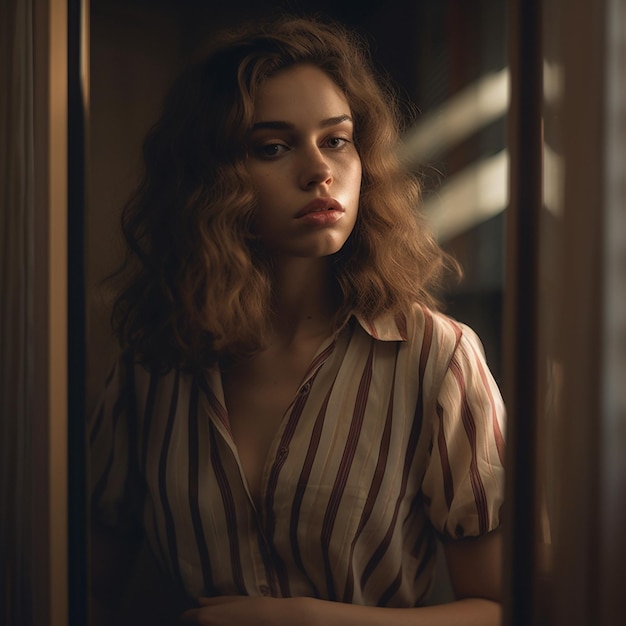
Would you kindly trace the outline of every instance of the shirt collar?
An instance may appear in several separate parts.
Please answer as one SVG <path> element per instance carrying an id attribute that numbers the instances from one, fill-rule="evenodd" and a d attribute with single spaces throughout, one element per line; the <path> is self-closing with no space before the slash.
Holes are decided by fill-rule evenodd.
<path id="1" fill-rule="evenodd" d="M 375 339 L 383 341 L 407 341 L 406 325 L 404 316 L 392 313 L 386 313 L 376 318 L 372 321 L 366 321 L 358 313 L 353 313 L 353 315 L 360 325 L 369 335 Z"/>

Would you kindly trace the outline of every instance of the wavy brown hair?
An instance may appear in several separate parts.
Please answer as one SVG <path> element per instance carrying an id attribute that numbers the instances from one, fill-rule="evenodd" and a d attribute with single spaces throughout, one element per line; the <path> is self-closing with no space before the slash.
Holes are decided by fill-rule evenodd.
<path id="1" fill-rule="evenodd" d="M 283 18 L 264 25 L 245 28 L 222 38 L 206 59 L 187 70 L 167 95 L 162 116 L 147 135 L 143 150 L 145 169 L 141 183 L 123 210 L 122 224 L 129 251 L 117 277 L 124 281 L 113 306 L 112 323 L 123 348 L 133 350 L 148 367 L 166 369 L 176 365 L 193 368 L 212 364 L 221 357 L 253 353 L 263 347 L 272 309 L 272 286 L 268 265 L 251 229 L 256 199 L 245 168 L 247 134 L 252 125 L 255 96 L 264 81 L 283 69 L 299 64 L 312 64 L 326 73 L 344 92 L 353 116 L 355 141 L 362 163 L 362 186 L 356 227 L 343 248 L 333 258 L 333 270 L 342 298 L 337 322 L 356 312 L 369 321 L 386 312 L 400 313 L 417 302 L 434 308 L 437 304 L 433 294 L 439 285 L 446 259 L 417 212 L 419 184 L 400 164 L 396 155 L 401 119 L 395 93 L 374 70 L 366 47 L 359 37 L 339 25 L 314 19 Z"/>

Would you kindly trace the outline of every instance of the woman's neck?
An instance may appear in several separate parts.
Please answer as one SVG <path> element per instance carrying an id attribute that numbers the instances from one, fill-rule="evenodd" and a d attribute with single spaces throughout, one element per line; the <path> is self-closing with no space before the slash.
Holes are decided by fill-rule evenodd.
<path id="1" fill-rule="evenodd" d="M 289 262 L 275 263 L 273 272 L 274 292 L 273 334 L 276 341 L 286 344 L 302 339 L 309 339 L 315 337 L 326 336 L 331 332 L 335 315 L 339 306 L 337 287 L 331 273 L 329 259 L 289 259 Z"/>

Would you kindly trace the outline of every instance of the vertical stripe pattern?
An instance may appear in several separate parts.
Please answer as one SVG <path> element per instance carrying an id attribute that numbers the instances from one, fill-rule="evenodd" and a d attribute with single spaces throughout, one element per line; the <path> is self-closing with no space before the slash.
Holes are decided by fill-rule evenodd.
<path id="1" fill-rule="evenodd" d="M 472 329 L 417 305 L 410 315 L 382 318 L 366 323 L 354 317 L 319 349 L 271 445 L 263 502 L 256 506 L 250 497 L 223 401 L 220 372 L 213 370 L 194 375 L 177 370 L 164 374 L 151 373 L 138 365 L 119 364 L 109 379 L 90 425 L 93 512 L 100 522 L 127 532 L 142 527 L 153 550 L 175 583 L 190 596 L 243 595 L 308 596 L 361 604 L 406 607 L 424 602 L 432 578 L 437 533 L 455 538 L 481 535 L 498 527 L 503 494 L 504 412 L 500 394 L 484 360 L 482 348 Z"/>

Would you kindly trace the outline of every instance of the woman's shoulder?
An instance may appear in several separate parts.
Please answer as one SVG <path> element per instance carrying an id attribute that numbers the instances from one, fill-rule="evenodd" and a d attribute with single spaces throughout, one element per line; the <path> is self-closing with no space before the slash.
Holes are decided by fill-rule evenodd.
<path id="1" fill-rule="evenodd" d="M 466 338 L 473 339 L 477 336 L 469 326 L 442 312 L 416 302 L 406 313 L 398 317 L 399 327 L 403 322 L 406 327 L 404 331 L 408 340 L 419 338 L 435 340 L 440 348 L 454 351 L 461 341 Z"/>
<path id="2" fill-rule="evenodd" d="M 427 352 L 430 361 L 435 362 L 441 367 L 445 369 L 454 358 L 471 361 L 484 359 L 484 350 L 480 339 L 474 330 L 466 324 L 440 311 L 435 310 L 420 304 L 415 304 L 412 308 L 399 318 L 398 325 L 401 331 L 410 347 L 423 354 Z"/>
<path id="3" fill-rule="evenodd" d="M 398 313 L 389 312 L 369 322 L 365 321 L 360 317 L 356 316 L 364 330 L 377 340 L 386 341 L 400 341 L 405 343 L 409 349 L 426 349 L 431 350 L 442 358 L 450 358 L 460 345 L 468 343 L 475 345 L 482 352 L 482 346 L 476 333 L 467 325 L 440 311 L 435 310 L 419 303 L 415 303 L 408 309 Z"/>

